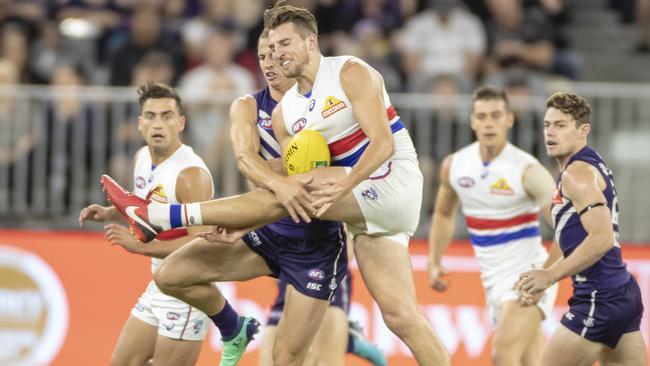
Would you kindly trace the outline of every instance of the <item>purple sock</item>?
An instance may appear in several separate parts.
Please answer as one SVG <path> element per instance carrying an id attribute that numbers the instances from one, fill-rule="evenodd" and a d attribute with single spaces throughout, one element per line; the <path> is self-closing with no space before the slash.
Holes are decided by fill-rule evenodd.
<path id="1" fill-rule="evenodd" d="M 348 341 L 346 353 L 353 353 L 354 349 L 354 338 L 351 333 L 348 333 Z"/>
<path id="2" fill-rule="evenodd" d="M 239 317 L 237 313 L 230 305 L 226 299 L 224 308 L 218 313 L 209 317 L 220 331 L 223 340 L 226 341 L 230 339 L 235 335 L 238 328 L 238 323 Z"/>

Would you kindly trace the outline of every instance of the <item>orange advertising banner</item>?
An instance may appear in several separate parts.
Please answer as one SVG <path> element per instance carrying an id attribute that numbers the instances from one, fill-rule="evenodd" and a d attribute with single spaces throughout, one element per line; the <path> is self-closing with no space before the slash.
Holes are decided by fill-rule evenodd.
<path id="1" fill-rule="evenodd" d="M 110 245 L 100 233 L 0 230 L 0 365 L 107 365 L 123 323 L 151 278 L 149 259 L 128 253 L 118 247 Z M 463 242 L 453 243 L 443 261 L 450 271 L 451 288 L 445 293 L 435 292 L 428 287 L 426 268 L 426 242 L 414 241 L 410 246 L 418 297 L 422 311 L 451 354 L 453 365 L 490 365 L 491 326 L 471 246 Z M 416 365 L 409 351 L 385 326 L 378 309 L 367 292 L 353 262 L 354 288 L 350 317 L 363 325 L 367 336 L 388 354 L 389 365 Z M 269 278 L 262 278 L 244 283 L 223 283 L 220 288 L 238 312 L 264 319 L 277 293 L 276 284 Z M 642 291 L 646 312 L 643 317 L 642 330 L 645 341 L 649 341 L 650 246 L 623 245 L 623 254 L 630 270 L 637 278 Z M 561 285 L 553 317 L 543 323 L 543 332 L 550 337 L 567 306 L 566 302 L 570 294 L 570 284 L 565 280 Z M 215 365 L 219 358 L 219 334 L 213 327 L 204 342 L 198 365 Z M 240 365 L 257 365 L 259 341 L 253 341 Z M 365 361 L 348 355 L 347 365 L 368 365 Z"/>

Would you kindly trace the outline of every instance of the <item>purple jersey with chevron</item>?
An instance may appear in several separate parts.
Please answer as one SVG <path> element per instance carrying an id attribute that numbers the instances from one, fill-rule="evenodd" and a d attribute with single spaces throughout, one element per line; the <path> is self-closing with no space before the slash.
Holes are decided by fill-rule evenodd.
<path id="1" fill-rule="evenodd" d="M 268 86 L 253 95 L 257 104 L 257 114 L 258 118 L 257 125 L 260 138 L 260 155 L 266 160 L 268 160 L 281 157 L 281 148 L 273 133 L 271 118 L 272 112 L 278 103 L 272 98 Z M 314 220 L 309 224 L 305 223 L 296 224 L 289 216 L 267 225 L 270 229 L 286 237 L 305 240 L 317 240 L 322 239 L 336 232 L 341 224 L 337 222 Z"/>
<path id="2" fill-rule="evenodd" d="M 583 295 L 589 295 L 595 290 L 610 289 L 620 287 L 629 281 L 630 275 L 621 257 L 621 249 L 618 241 L 619 231 L 618 219 L 619 213 L 617 195 L 614 184 L 612 171 L 608 168 L 600 155 L 590 147 L 586 146 L 570 158 L 567 167 L 575 161 L 582 161 L 595 167 L 605 180 L 607 186 L 603 191 L 607 205 L 611 212 L 614 235 L 612 239 L 615 246 L 610 250 L 593 265 L 572 277 L 574 294 Z M 559 243 L 565 257 L 570 255 L 585 238 L 587 234 L 571 201 L 562 194 L 561 173 L 558 177 L 556 193 L 553 198 L 552 207 L 552 212 L 555 225 L 555 238 Z"/>

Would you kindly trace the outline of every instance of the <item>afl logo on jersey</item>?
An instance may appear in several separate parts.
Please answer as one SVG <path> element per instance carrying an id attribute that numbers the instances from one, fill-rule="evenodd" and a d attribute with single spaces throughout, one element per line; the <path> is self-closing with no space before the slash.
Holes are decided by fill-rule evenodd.
<path id="1" fill-rule="evenodd" d="M 142 176 L 138 176 L 136 179 L 136 183 L 135 183 L 137 188 L 142 189 L 146 186 L 146 182 L 144 178 Z"/>
<path id="2" fill-rule="evenodd" d="M 258 121 L 258 125 L 262 128 L 266 130 L 272 130 L 272 119 L 270 118 L 263 118 Z"/>
<path id="3" fill-rule="evenodd" d="M 457 179 L 459 180 L 457 181 L 459 186 L 465 188 L 470 188 L 474 186 L 475 184 L 475 182 L 473 178 L 464 176 Z"/>
<path id="4" fill-rule="evenodd" d="M 301 118 L 292 124 L 292 134 L 295 134 L 299 132 L 306 126 L 307 122 L 306 118 Z"/>
<path id="5" fill-rule="evenodd" d="M 325 278 L 325 274 L 322 270 L 318 269 L 312 269 L 308 271 L 308 275 L 311 279 L 316 280 L 322 280 Z"/>

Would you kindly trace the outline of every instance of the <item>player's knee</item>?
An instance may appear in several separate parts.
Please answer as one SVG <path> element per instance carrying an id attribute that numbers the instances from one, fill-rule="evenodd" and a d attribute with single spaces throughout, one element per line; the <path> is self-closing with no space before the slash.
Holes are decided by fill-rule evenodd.
<path id="1" fill-rule="evenodd" d="M 420 324 L 423 320 L 418 312 L 417 308 L 406 306 L 402 307 L 398 306 L 394 306 L 387 309 L 382 309 L 382 315 L 385 323 L 392 332 L 401 337 L 414 330 L 419 329 Z"/>
<path id="2" fill-rule="evenodd" d="M 520 365 L 520 362 L 523 355 L 517 349 L 517 343 L 513 340 L 507 339 L 499 335 L 498 331 L 493 339 L 492 346 L 492 358 L 495 365 L 499 366 Z"/>
<path id="3" fill-rule="evenodd" d="M 182 286 L 179 280 L 179 277 L 174 274 L 174 270 L 167 265 L 166 266 L 164 261 L 157 269 L 154 273 L 154 280 L 158 288 L 164 293 L 168 295 L 173 295 L 177 293 L 182 287 Z"/>

